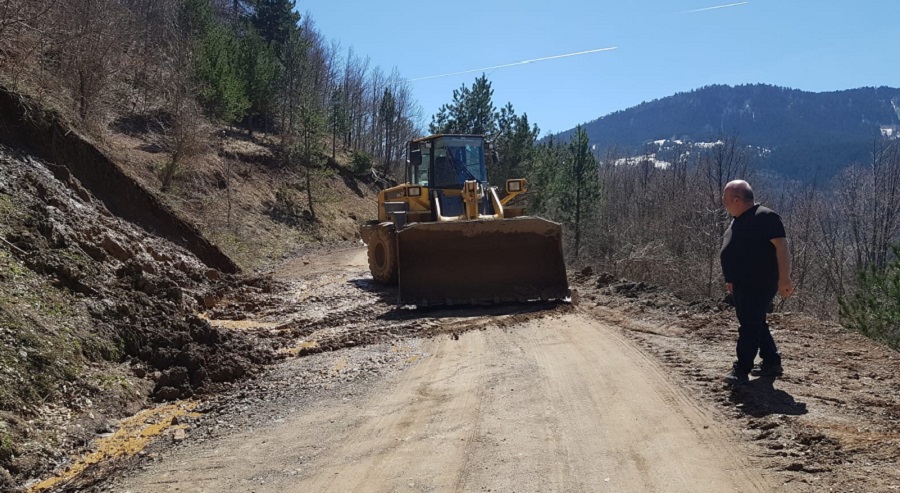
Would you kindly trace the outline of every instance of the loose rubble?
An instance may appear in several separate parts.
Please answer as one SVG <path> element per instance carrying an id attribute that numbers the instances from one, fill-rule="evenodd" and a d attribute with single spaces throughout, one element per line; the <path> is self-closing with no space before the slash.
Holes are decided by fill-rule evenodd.
<path id="1" fill-rule="evenodd" d="M 0 385 L 3 389 L 0 405 L 0 481 L 35 478 L 68 460 L 71 451 L 85 446 L 98 430 L 109 428 L 107 421 L 131 414 L 148 404 L 148 398 L 157 401 L 190 398 L 252 374 L 258 366 L 276 359 L 275 351 L 264 342 L 215 328 L 197 315 L 205 299 L 223 285 L 241 285 L 242 280 L 213 271 L 186 250 L 115 217 L 70 175 L 61 180 L 53 173 L 55 166 L 0 146 L 0 206 L 4 219 L 0 226 Z"/>

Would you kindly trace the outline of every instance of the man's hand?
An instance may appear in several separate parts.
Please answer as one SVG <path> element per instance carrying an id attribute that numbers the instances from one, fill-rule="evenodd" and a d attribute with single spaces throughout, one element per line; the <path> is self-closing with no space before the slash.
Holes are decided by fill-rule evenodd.
<path id="1" fill-rule="evenodd" d="M 792 284 L 790 278 L 783 280 L 779 280 L 778 293 L 784 298 L 788 298 L 794 293 L 794 288 Z"/>
<path id="2" fill-rule="evenodd" d="M 733 283 L 726 283 L 725 285 L 727 293 L 733 294 Z"/>
<path id="3" fill-rule="evenodd" d="M 794 289 L 790 279 L 791 265 L 789 248 L 786 238 L 774 238 L 769 241 L 775 246 L 778 269 L 778 293 L 784 298 L 788 298 L 793 294 Z"/>

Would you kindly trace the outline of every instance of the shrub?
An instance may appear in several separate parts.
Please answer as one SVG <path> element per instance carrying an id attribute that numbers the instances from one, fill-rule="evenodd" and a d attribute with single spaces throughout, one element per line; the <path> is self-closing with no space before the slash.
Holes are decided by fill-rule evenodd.
<path id="1" fill-rule="evenodd" d="M 354 174 L 359 176 L 370 173 L 373 167 L 373 157 L 368 153 L 360 151 L 354 151 L 352 157 L 352 170 Z"/>
<path id="2" fill-rule="evenodd" d="M 840 321 L 847 327 L 857 331 L 870 338 L 884 342 L 896 349 L 900 349 L 900 247 L 893 247 L 894 259 L 882 270 L 870 269 L 860 272 L 858 288 L 852 297 L 840 300 Z"/>

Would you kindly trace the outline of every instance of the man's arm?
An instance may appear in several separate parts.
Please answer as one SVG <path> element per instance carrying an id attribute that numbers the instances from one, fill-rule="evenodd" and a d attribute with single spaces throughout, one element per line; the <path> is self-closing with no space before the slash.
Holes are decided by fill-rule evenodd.
<path id="1" fill-rule="evenodd" d="M 793 294 L 794 289 L 790 278 L 791 264 L 790 254 L 786 237 L 779 238 L 774 238 L 769 241 L 775 246 L 778 269 L 778 291 L 782 297 L 787 298 Z"/>

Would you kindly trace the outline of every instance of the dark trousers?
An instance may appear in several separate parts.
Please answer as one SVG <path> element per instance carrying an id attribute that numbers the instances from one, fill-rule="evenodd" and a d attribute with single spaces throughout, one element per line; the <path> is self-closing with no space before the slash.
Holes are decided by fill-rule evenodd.
<path id="1" fill-rule="evenodd" d="M 753 289 L 734 285 L 733 296 L 738 321 L 740 325 L 736 351 L 737 357 L 734 369 L 742 374 L 748 374 L 753 367 L 755 358 L 758 352 L 765 365 L 781 364 L 781 357 L 778 351 L 766 320 L 767 310 L 775 295 L 775 290 L 769 289 Z"/>

